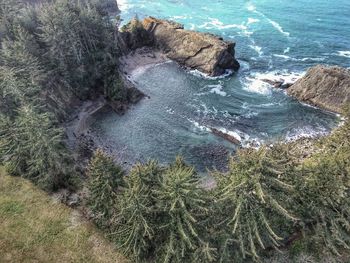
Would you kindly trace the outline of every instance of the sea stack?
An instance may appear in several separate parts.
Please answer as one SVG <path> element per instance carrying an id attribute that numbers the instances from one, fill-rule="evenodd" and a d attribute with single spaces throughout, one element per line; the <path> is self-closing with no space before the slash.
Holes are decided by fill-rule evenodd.
<path id="1" fill-rule="evenodd" d="M 135 19 L 129 23 L 119 35 L 123 46 L 129 51 L 145 46 L 149 46 L 163 52 L 167 57 L 183 66 L 200 71 L 211 76 L 218 76 L 223 74 L 228 70 L 237 71 L 240 66 L 238 62 L 235 58 L 235 42 L 225 41 L 223 39 L 212 34 L 202 33 L 184 29 L 184 26 L 175 22 L 165 20 L 157 19 L 153 17 L 148 17 L 138 23 Z"/>
<path id="2" fill-rule="evenodd" d="M 335 66 L 330 67 L 322 65 L 318 65 L 309 69 L 304 77 L 300 79 L 290 87 L 288 88 L 287 93 L 301 101 L 337 113 L 342 113 L 344 107 L 350 103 L 350 70 Z"/>

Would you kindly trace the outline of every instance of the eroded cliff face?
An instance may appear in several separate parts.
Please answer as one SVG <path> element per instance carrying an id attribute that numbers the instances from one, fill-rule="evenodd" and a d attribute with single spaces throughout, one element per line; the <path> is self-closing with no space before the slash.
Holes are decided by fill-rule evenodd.
<path id="1" fill-rule="evenodd" d="M 317 66 L 310 68 L 304 77 L 300 79 L 294 84 L 288 88 L 287 93 L 292 96 L 293 96 L 299 100 L 324 109 L 339 113 L 342 113 L 344 107 L 350 104 L 350 70 L 336 66 L 330 67 L 322 65 L 317 65 Z"/>
<path id="2" fill-rule="evenodd" d="M 129 23 L 120 34 L 123 50 L 131 51 L 144 46 L 150 46 L 160 50 L 166 54 L 168 58 L 179 63 L 179 64 L 192 69 L 196 69 L 211 76 L 217 76 L 223 74 L 227 70 L 237 71 L 240 66 L 234 55 L 235 51 L 235 43 L 226 41 L 212 34 L 201 33 L 184 29 L 183 25 L 170 21 L 157 19 L 152 17 L 148 17 L 141 22 L 134 20 Z"/>

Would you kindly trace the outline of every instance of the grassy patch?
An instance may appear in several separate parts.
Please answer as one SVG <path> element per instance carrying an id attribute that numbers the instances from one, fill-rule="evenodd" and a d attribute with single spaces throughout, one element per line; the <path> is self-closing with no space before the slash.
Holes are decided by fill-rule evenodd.
<path id="1" fill-rule="evenodd" d="M 17 262 L 85 262 L 104 262 L 123 263 L 128 261 L 114 249 L 113 245 L 106 241 L 103 237 L 91 224 L 80 218 L 77 212 L 61 204 L 57 203 L 44 192 L 40 190 L 24 179 L 7 176 L 4 171 L 0 167 L 0 262 Z"/>

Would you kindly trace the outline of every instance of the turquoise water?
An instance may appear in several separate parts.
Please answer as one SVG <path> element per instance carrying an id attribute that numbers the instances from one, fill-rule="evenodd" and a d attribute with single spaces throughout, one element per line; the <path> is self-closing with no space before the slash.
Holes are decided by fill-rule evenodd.
<path id="1" fill-rule="evenodd" d="M 200 0 L 186 1 L 182 0 L 156 1 L 131 0 L 118 2 L 125 22 L 137 14 L 141 18 L 147 15 L 174 20 L 184 24 L 187 29 L 214 33 L 237 43 L 236 50 L 236 57 L 241 64 L 241 69 L 235 74 L 226 78 L 208 79 L 195 72 L 184 71 L 174 63 L 166 63 L 150 68 L 137 77 L 137 86 L 151 97 L 144 100 L 121 117 L 112 113 L 99 116 L 94 128 L 118 154 L 121 159 L 130 163 L 151 158 L 157 158 L 163 163 L 169 162 L 178 154 L 184 155 L 187 160 L 201 170 L 207 168 L 221 168 L 226 162 L 226 153 L 235 151 L 235 146 L 211 134 L 208 130 L 213 127 L 220 129 L 241 139 L 244 146 L 273 142 L 280 139 L 291 140 L 304 136 L 315 136 L 328 133 L 338 123 L 338 119 L 334 114 L 304 105 L 287 96 L 282 90 L 277 90 L 262 81 L 264 79 L 282 79 L 291 82 L 302 76 L 307 68 L 320 63 L 350 67 L 350 1 L 308 1 L 304 0 L 286 1 L 266 0 L 256 1 Z"/>

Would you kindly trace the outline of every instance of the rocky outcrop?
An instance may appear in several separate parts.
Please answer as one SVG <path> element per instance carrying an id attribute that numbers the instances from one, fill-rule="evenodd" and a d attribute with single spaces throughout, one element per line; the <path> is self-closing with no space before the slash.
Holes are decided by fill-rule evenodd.
<path id="1" fill-rule="evenodd" d="M 292 96 L 293 96 L 299 100 L 307 103 L 333 112 L 342 113 L 343 107 L 350 103 L 350 70 L 336 66 L 330 67 L 319 65 L 309 69 L 305 76 L 297 81 L 297 82 L 287 89 L 287 93 Z"/>
<path id="2" fill-rule="evenodd" d="M 215 135 L 224 139 L 238 146 L 241 146 L 241 141 L 237 138 L 230 134 L 221 130 L 214 128 L 210 128 L 211 132 Z"/>
<path id="3" fill-rule="evenodd" d="M 151 46 L 164 52 L 168 58 L 184 66 L 192 69 L 196 69 L 211 76 L 217 76 L 223 74 L 227 70 L 238 70 L 240 65 L 234 56 L 234 51 L 235 43 L 226 41 L 218 37 L 211 34 L 196 32 L 184 29 L 183 25 L 170 21 L 157 19 L 152 17 L 147 17 L 142 22 L 135 20 L 132 21 L 121 30 L 120 37 L 120 41 L 123 47 L 129 51 L 144 46 Z"/>

